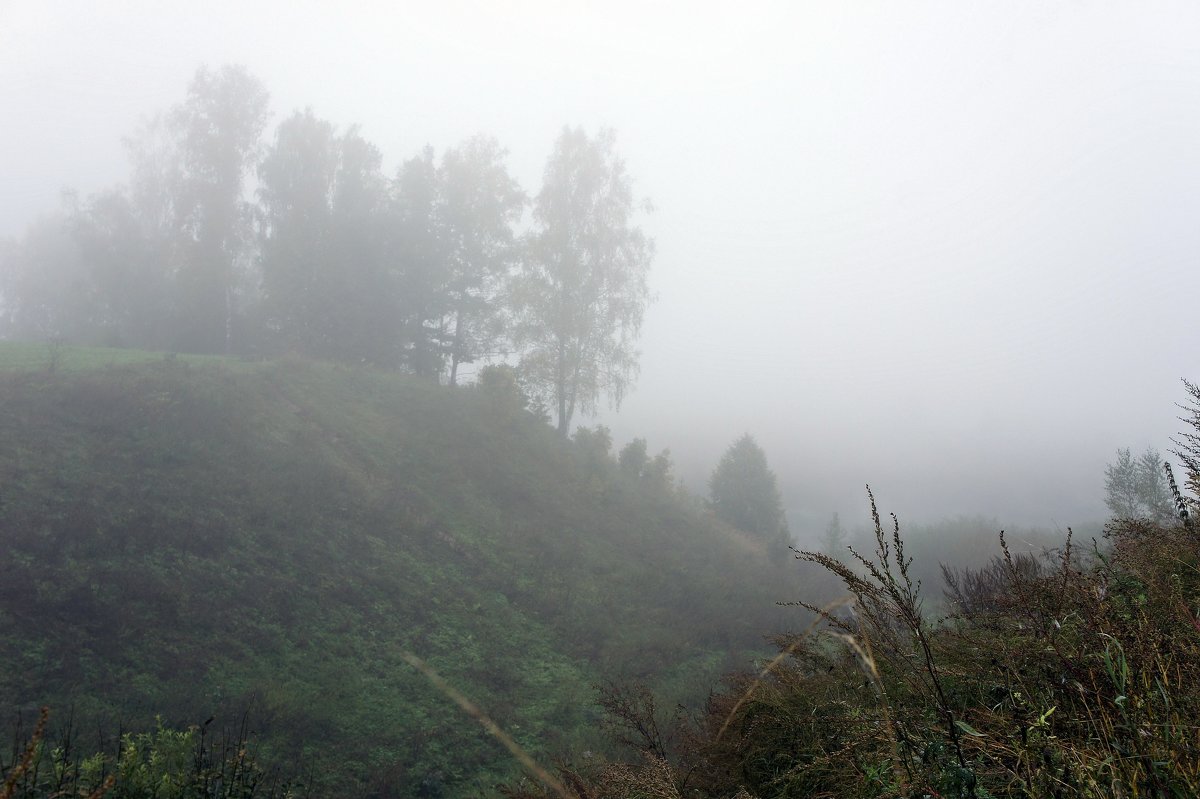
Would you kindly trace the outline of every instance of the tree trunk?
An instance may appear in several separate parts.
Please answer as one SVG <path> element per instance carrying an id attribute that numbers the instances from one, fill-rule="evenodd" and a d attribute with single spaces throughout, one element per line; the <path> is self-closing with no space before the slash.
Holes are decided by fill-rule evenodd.
<path id="1" fill-rule="evenodd" d="M 558 404 L 558 419 L 557 430 L 560 436 L 566 438 L 570 423 L 570 415 L 568 411 L 567 397 L 565 344 L 560 342 L 558 350 L 556 381 L 556 396 Z"/>
<path id="2" fill-rule="evenodd" d="M 463 332 L 463 313 L 461 307 L 456 315 L 455 324 L 455 330 L 451 352 L 451 367 L 449 377 L 449 386 L 453 387 L 457 385 L 457 372 L 460 361 Z"/>

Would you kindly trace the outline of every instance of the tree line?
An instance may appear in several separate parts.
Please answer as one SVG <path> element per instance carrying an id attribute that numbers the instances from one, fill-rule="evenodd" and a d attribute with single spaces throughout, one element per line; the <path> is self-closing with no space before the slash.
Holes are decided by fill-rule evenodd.
<path id="1" fill-rule="evenodd" d="M 287 353 L 401 369 L 456 385 L 462 365 L 502 355 L 516 363 L 523 389 L 549 407 L 564 435 L 576 414 L 593 412 L 602 396 L 618 402 L 638 371 L 637 340 L 649 295 L 647 276 L 655 245 L 637 224 L 642 209 L 610 131 L 564 127 L 547 161 L 540 190 L 531 197 L 507 171 L 504 148 L 492 136 L 478 135 L 438 154 L 429 146 L 402 163 L 394 175 L 384 174 L 381 151 L 353 126 L 342 130 L 308 110 L 293 112 L 266 138 L 269 94 L 260 81 L 239 66 L 197 70 L 184 100 L 125 140 L 132 167 L 127 184 L 85 198 L 67 195 L 61 213 L 34 223 L 20 240 L 0 241 L 0 331 L 6 337 L 196 353 L 222 353 L 264 357 Z"/>

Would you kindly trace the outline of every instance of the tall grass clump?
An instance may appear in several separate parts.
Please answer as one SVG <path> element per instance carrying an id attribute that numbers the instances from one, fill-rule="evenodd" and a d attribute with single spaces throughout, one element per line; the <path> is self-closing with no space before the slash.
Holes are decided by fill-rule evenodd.
<path id="1" fill-rule="evenodd" d="M 1177 523 L 1130 519 L 1111 522 L 1102 538 L 1082 546 L 1068 533 L 1062 546 L 1039 557 L 1012 554 L 1001 532 L 995 559 L 978 569 L 946 569 L 948 615 L 932 618 L 907 557 L 900 522 L 893 516 L 885 523 L 868 488 L 875 551 L 840 561 L 822 553 L 798 551 L 794 555 L 837 576 L 848 596 L 839 607 L 796 603 L 817 613 L 820 622 L 802 633 L 777 635 L 780 654 L 758 672 L 731 676 L 700 716 L 681 720 L 668 738 L 678 743 L 669 751 L 646 742 L 627 764 L 595 764 L 572 772 L 579 797 L 781 797 L 887 797 L 985 799 L 989 797 L 1171 799 L 1200 796 L 1200 543 L 1193 523 L 1196 500 L 1182 495 L 1165 463 L 1179 513 Z M 1200 485 L 1200 391 L 1190 383 L 1189 432 L 1177 442 L 1190 490 Z"/>

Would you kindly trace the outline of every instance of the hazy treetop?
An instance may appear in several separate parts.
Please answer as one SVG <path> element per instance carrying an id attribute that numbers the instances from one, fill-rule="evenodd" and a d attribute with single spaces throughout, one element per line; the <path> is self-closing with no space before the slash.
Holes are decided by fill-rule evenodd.
<path id="1" fill-rule="evenodd" d="M 144 117 L 177 103 L 198 64 L 244 63 L 270 90 L 275 121 L 306 105 L 340 125 L 355 123 L 383 152 L 389 171 L 427 142 L 444 149 L 482 130 L 509 149 L 512 173 L 535 192 L 545 156 L 563 124 L 613 127 L 638 195 L 652 197 L 658 210 L 646 225 L 660 251 L 650 280 L 661 300 L 646 313 L 641 380 L 611 425 L 618 442 L 646 434 L 653 450 L 670 445 L 682 476 L 698 486 L 729 440 L 749 428 L 768 449 L 784 492 L 845 513 L 859 509 L 859 486 L 870 479 L 886 508 L 1000 514 L 1019 506 L 1039 521 L 1070 523 L 1084 512 L 1102 512 L 1103 467 L 1117 446 L 1168 448 L 1183 376 L 1197 377 L 1191 305 L 1200 288 L 1200 47 L 1200 7 L 1193 3 L 755 3 L 718 7 L 656 3 L 462 3 L 371 5 L 268 3 L 70 3 L 12 0 L 0 6 L 0 91 L 6 120 L 0 150 L 0 236 L 18 234 L 68 186 L 92 193 L 127 174 L 120 140 Z"/>

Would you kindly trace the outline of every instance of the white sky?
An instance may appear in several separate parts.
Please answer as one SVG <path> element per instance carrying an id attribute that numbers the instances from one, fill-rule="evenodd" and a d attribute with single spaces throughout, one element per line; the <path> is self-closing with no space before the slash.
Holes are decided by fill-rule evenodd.
<path id="1" fill-rule="evenodd" d="M 659 298 L 646 315 L 642 380 L 619 414 L 604 414 L 619 443 L 642 434 L 654 449 L 671 447 L 682 474 L 696 490 L 727 444 L 747 430 L 762 443 L 788 495 L 797 525 L 820 524 L 836 509 L 850 522 L 866 515 L 860 486 L 871 481 L 884 507 L 916 519 L 977 512 L 1012 523 L 1077 523 L 1099 516 L 1104 466 L 1118 446 L 1169 448 L 1184 377 L 1200 379 L 1195 318 L 1200 279 L 1200 4 L 1133 2 L 678 3 L 560 2 L 428 3 L 0 2 L 0 235 L 17 235 L 69 185 L 88 193 L 120 181 L 127 171 L 120 142 L 142 119 L 179 101 L 197 65 L 242 62 L 270 88 L 276 119 L 304 105 L 340 124 L 358 123 L 393 167 L 428 142 L 441 149 L 482 130 L 510 148 L 510 166 L 531 192 L 561 125 L 612 126 L 638 188 L 658 209 L 643 222 L 660 249 L 651 280 Z"/>

